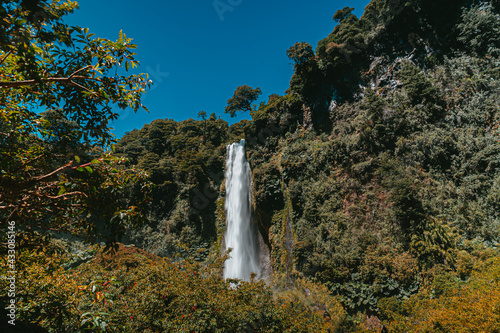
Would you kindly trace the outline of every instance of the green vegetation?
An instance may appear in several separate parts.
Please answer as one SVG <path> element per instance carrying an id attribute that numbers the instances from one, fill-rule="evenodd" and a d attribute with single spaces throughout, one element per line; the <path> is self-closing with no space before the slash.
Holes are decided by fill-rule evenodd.
<path id="1" fill-rule="evenodd" d="M 308 282 L 297 282 L 298 286 L 306 287 L 309 294 L 307 298 L 299 293 L 288 293 L 275 298 L 271 289 L 262 281 L 246 282 L 224 281 L 220 278 L 221 258 L 200 263 L 192 258 L 163 259 L 139 249 L 121 245 L 113 255 L 97 254 L 93 260 L 68 271 L 63 268 L 68 258 L 63 255 L 51 256 L 49 261 L 46 253 L 30 254 L 22 252 L 21 257 L 25 274 L 31 278 L 20 280 L 20 288 L 29 296 L 21 298 L 19 305 L 21 318 L 27 318 L 52 332 L 70 331 L 93 332 L 109 331 L 115 332 L 245 332 L 252 329 L 261 332 L 312 332 L 317 327 L 337 324 L 341 318 L 341 305 L 332 297 L 328 297 L 320 287 Z M 332 312 L 329 323 L 323 323 L 323 312 Z M 314 304 L 322 304 L 322 308 L 313 309 Z M 233 287 L 232 282 L 239 283 L 238 288 Z"/>
<path id="2" fill-rule="evenodd" d="M 110 109 L 113 103 L 122 108 L 131 107 L 137 111 L 141 106 L 141 96 L 150 83 L 145 74 L 128 76 L 113 74 L 119 66 L 127 68 L 138 66 L 132 51 L 136 47 L 122 32 L 116 42 L 96 37 L 83 28 L 66 26 L 61 17 L 72 12 L 77 4 L 73 2 L 21 1 L 8 1 L 1 4 L 0 57 L 0 99 L 3 106 L 0 115 L 0 139 L 2 143 L 0 150 L 0 219 L 5 222 L 9 220 L 26 221 L 20 228 L 21 247 L 32 247 L 44 241 L 40 238 L 50 232 L 69 233 L 92 238 L 105 236 L 109 245 L 117 241 L 127 227 L 144 222 L 143 206 L 150 185 L 144 171 L 122 168 L 123 160 L 112 155 L 109 149 L 114 140 L 107 124 L 119 116 Z M 126 199 L 126 191 L 134 185 L 139 194 L 132 200 Z"/>
<path id="3" fill-rule="evenodd" d="M 227 105 L 225 109 L 225 113 L 229 113 L 233 118 L 237 111 L 243 112 L 248 111 L 252 111 L 255 107 L 251 104 L 257 100 L 261 93 L 261 89 L 259 88 L 254 89 L 246 85 L 237 87 L 235 91 L 233 97 L 227 101 Z"/>
<path id="4" fill-rule="evenodd" d="M 0 96 L 5 106 L 0 120 L 1 164 L 0 219 L 15 218 L 34 222 L 22 227 L 19 274 L 28 278 L 20 286 L 20 319 L 51 331 L 240 332 L 349 332 L 380 331 L 383 324 L 392 332 L 495 332 L 499 326 L 500 156 L 500 115 L 498 101 L 500 86 L 500 15 L 498 1 L 373 0 L 358 19 L 347 6 L 332 17 L 339 25 L 314 48 L 306 42 L 297 43 L 286 51 L 296 70 L 285 95 L 270 95 L 267 101 L 254 105 L 262 91 L 244 85 L 237 88 L 225 111 L 231 113 L 250 111 L 251 118 L 232 125 L 200 110 L 198 120 L 175 121 L 161 118 L 122 137 L 112 152 L 107 150 L 113 142 L 106 123 L 114 117 L 106 103 L 140 107 L 140 96 L 149 83 L 144 76 L 108 76 L 114 66 L 136 66 L 128 39 L 123 35 L 115 42 L 99 39 L 83 30 L 66 27 L 59 17 L 73 9 L 75 4 L 37 2 L 52 28 L 38 35 L 53 42 L 13 46 L 4 40 L 25 34 L 28 29 L 42 29 L 28 8 L 1 12 L 12 27 L 1 25 Z M 269 251 L 273 275 L 267 283 L 224 281 L 221 277 L 225 255 L 221 247 L 224 230 L 224 165 L 226 144 L 245 138 L 253 180 L 253 208 L 261 236 Z M 114 255 L 100 250 L 66 252 L 56 233 L 61 232 L 106 241 L 119 249 Z M 75 60 L 60 73 L 56 55 Z M 47 107 L 44 113 L 28 113 L 30 103 Z M 120 237 L 142 249 L 115 244 Z M 110 58 L 101 56 L 109 47 L 114 50 Z"/>
<path id="5" fill-rule="evenodd" d="M 128 158 L 130 163 L 150 173 L 150 180 L 155 184 L 148 207 L 150 223 L 142 228 L 131 231 L 128 236 L 130 241 L 158 255 L 169 256 L 175 254 L 177 243 L 189 244 L 193 247 L 209 248 L 210 244 L 217 240 L 218 232 L 215 213 L 219 187 L 224 179 L 225 144 L 228 140 L 228 124 L 212 114 L 209 118 L 201 121 L 190 119 L 179 123 L 172 120 L 157 120 L 139 130 L 134 130 L 123 137 L 116 149 L 117 154 Z"/>

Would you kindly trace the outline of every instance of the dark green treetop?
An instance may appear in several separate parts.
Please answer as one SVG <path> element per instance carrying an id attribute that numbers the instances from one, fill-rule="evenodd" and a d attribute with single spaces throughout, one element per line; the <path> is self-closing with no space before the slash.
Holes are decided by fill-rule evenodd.
<path id="1" fill-rule="evenodd" d="M 238 86 L 234 93 L 232 98 L 227 101 L 227 105 L 225 109 L 225 113 L 229 113 L 233 118 L 238 111 L 244 112 L 252 110 L 252 103 L 258 99 L 262 92 L 260 88 L 258 87 L 254 89 L 247 85 L 241 85 L 243 86 Z"/>

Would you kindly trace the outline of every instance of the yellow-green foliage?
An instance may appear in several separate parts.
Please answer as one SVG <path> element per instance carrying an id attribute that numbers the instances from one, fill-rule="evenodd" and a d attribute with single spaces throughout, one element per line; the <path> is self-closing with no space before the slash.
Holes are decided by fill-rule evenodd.
<path id="1" fill-rule="evenodd" d="M 322 322 L 322 329 L 326 331 L 335 331 L 335 329 L 340 327 L 345 319 L 345 312 L 339 301 L 329 293 L 328 289 L 323 285 L 313 283 L 300 277 L 299 279 L 295 280 L 291 289 L 288 289 L 279 293 L 282 302 L 295 303 L 305 305 L 307 308 L 312 309 L 321 314 L 325 320 Z"/>
<path id="2" fill-rule="evenodd" d="M 93 260 L 74 269 L 66 270 L 60 264 L 69 258 L 64 255 L 51 255 L 43 252 L 35 254 L 25 251 L 20 254 L 19 260 L 23 265 L 18 282 L 18 320 L 37 324 L 52 332 L 76 331 L 87 332 L 198 332 L 310 332 L 325 332 L 339 323 L 344 315 L 341 305 L 328 295 L 325 288 L 302 281 L 298 282 L 298 291 L 276 294 L 262 281 L 245 282 L 233 280 L 224 281 L 221 277 L 223 258 L 219 258 L 210 263 L 200 263 L 191 258 L 176 261 L 160 258 L 136 248 L 120 245 L 115 255 L 97 255 Z M 305 292 L 307 296 L 297 297 Z"/>
<path id="3" fill-rule="evenodd" d="M 500 328 L 500 259 L 496 258 L 487 262 L 487 266 L 484 270 L 474 272 L 467 283 L 454 282 L 446 277 L 435 278 L 439 280 L 448 280 L 447 286 L 443 290 L 441 296 L 436 296 L 435 288 L 430 287 L 423 290 L 408 300 L 403 302 L 397 307 L 387 305 L 384 311 L 391 314 L 392 319 L 389 325 L 390 332 L 454 332 L 458 333 L 467 332 L 499 332 Z"/>

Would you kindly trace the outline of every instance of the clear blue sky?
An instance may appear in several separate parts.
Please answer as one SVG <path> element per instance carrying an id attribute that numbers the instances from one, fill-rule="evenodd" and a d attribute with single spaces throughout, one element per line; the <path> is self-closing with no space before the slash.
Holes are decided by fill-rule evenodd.
<path id="1" fill-rule="evenodd" d="M 209 114 L 214 112 L 231 123 L 249 117 L 248 113 L 232 119 L 224 113 L 224 107 L 237 86 L 245 84 L 263 89 L 262 100 L 273 93 L 283 94 L 288 87 L 293 70 L 292 64 L 286 56 L 286 50 L 296 42 L 308 42 L 315 48 L 318 41 L 327 36 L 333 29 L 336 23 L 331 19 L 336 11 L 346 6 L 355 7 L 355 14 L 360 17 L 369 0 L 315 0 L 311 1 L 285 0 L 268 1 L 260 0 L 174 0 L 170 1 L 156 0 L 79 0 L 80 9 L 65 19 L 68 24 L 86 27 L 101 37 L 117 39 L 120 29 L 137 44 L 137 59 L 141 62 L 140 71 L 149 73 L 154 85 L 145 96 L 144 103 L 151 112 L 140 111 L 136 114 L 129 110 L 119 111 L 121 117 L 113 123 L 114 132 L 119 138 L 126 132 L 160 118 L 172 118 L 179 121 L 190 118 L 196 118 L 199 111 L 204 110 Z"/>

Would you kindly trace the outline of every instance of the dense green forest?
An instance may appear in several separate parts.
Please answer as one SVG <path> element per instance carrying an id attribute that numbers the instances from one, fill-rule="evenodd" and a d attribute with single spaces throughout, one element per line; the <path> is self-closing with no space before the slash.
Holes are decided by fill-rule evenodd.
<path id="1" fill-rule="evenodd" d="M 113 73 L 116 66 L 135 67 L 134 46 L 123 34 L 115 43 L 66 26 L 61 18 L 75 8 L 75 3 L 36 1 L 37 10 L 46 14 L 35 17 L 28 3 L 13 0 L 2 3 L 0 34 L 0 99 L 3 105 L 0 121 L 0 186 L 1 252 L 7 258 L 9 221 L 30 221 L 17 224 L 17 328 L 53 332 L 373 332 L 497 332 L 500 325 L 500 128 L 500 2 L 495 1 L 372 0 L 359 19 L 348 6 L 332 14 L 337 26 L 315 47 L 300 41 L 285 51 L 295 68 L 285 95 L 274 95 L 257 105 L 260 89 L 241 85 L 228 102 L 225 113 L 249 112 L 251 119 L 230 125 L 215 114 L 199 113 L 199 118 L 180 121 L 158 119 L 113 141 L 107 123 L 117 117 L 108 104 L 141 109 L 141 97 L 150 83 L 145 75 L 119 76 Z M 227 255 L 222 247 L 225 225 L 224 202 L 224 166 L 227 144 L 244 138 L 253 179 L 252 202 L 257 227 L 269 254 L 271 278 L 247 282 L 223 281 L 221 272 Z M 28 105 L 43 105 L 49 110 L 39 115 L 29 111 Z M 12 43 L 23 40 L 37 30 L 38 43 Z M 1 279 L 0 286 L 8 291 L 8 281 Z M 7 276 L 7 259 L 1 274 Z"/>

